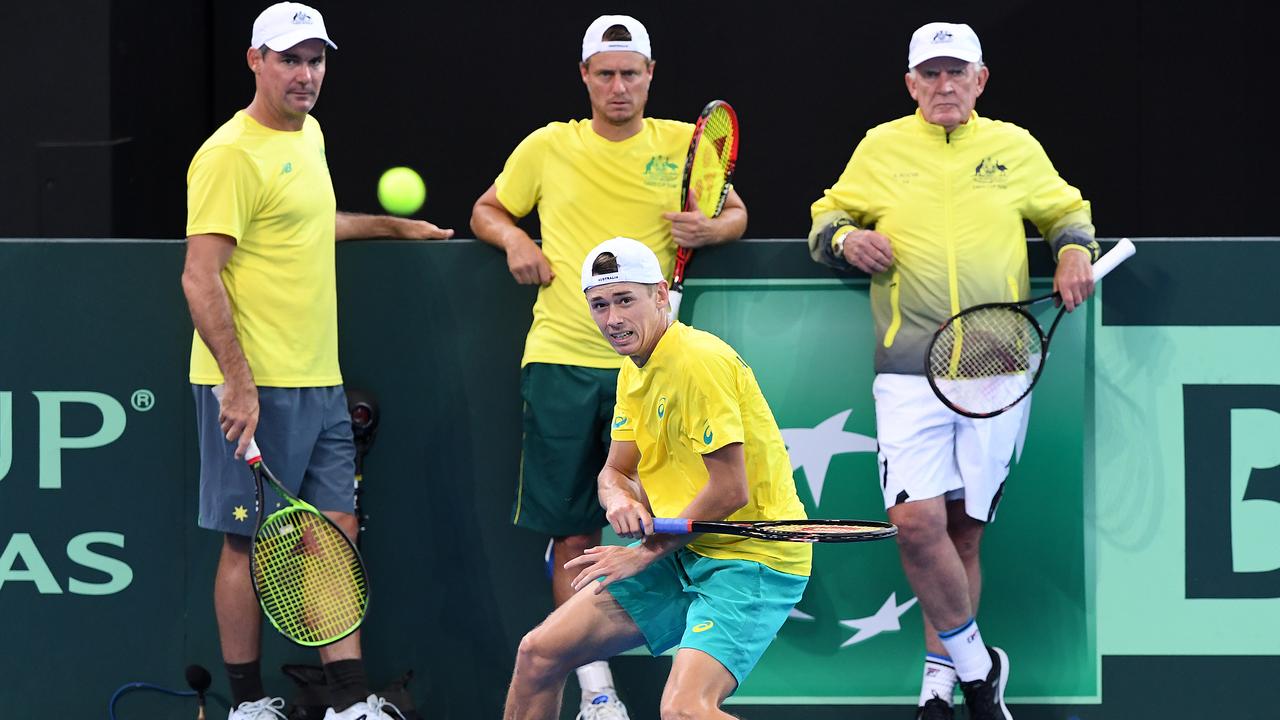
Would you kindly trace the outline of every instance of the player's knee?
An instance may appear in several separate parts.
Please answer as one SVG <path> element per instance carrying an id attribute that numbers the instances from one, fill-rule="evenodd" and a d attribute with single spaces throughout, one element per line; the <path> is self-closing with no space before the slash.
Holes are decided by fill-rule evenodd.
<path id="1" fill-rule="evenodd" d="M 977 557 L 980 551 L 981 532 L 961 532 L 959 533 L 951 533 L 950 537 L 958 553 L 962 559 L 969 559 Z"/>
<path id="2" fill-rule="evenodd" d="M 359 523 L 354 514 L 346 513 L 325 513 L 346 536 L 354 541 L 359 531 Z"/>
<path id="3" fill-rule="evenodd" d="M 908 550 L 919 548 L 928 547 L 949 539 L 945 520 L 941 521 L 932 515 L 920 513 L 904 513 L 899 515 L 893 520 L 898 529 L 897 539 L 900 546 Z"/>
<path id="4" fill-rule="evenodd" d="M 972 558 L 978 555 L 985 527 L 983 522 L 965 516 L 957 519 L 953 517 L 948 526 L 948 534 L 953 544 L 962 558 Z"/>
<path id="5" fill-rule="evenodd" d="M 697 720 L 701 718 L 708 717 L 709 713 L 704 709 L 686 706 L 670 706 L 664 703 L 660 711 L 660 716 L 661 720 Z"/>
<path id="6" fill-rule="evenodd" d="M 710 717 L 717 704 L 711 699 L 687 693 L 676 693 L 663 698 L 660 707 L 660 714 L 661 720 L 697 720 L 701 718 Z"/>
<path id="7" fill-rule="evenodd" d="M 518 647 L 516 662 L 516 675 L 521 676 L 533 682 L 549 681 L 564 671 L 563 660 L 548 641 L 540 626 L 526 634 L 522 639 Z"/>

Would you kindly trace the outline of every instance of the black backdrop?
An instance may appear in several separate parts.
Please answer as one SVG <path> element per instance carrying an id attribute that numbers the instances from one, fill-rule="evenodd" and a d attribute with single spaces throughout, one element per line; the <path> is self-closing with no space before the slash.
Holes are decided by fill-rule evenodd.
<path id="1" fill-rule="evenodd" d="M 914 109 L 902 83 L 907 41 L 915 26 L 934 19 L 968 21 L 979 32 L 993 77 L 978 112 L 1023 125 L 1039 138 L 1064 176 L 1092 199 L 1098 232 L 1107 236 L 1280 235 L 1269 196 L 1278 149 L 1270 41 L 1276 26 L 1273 5 L 1236 0 L 1178 5 L 1150 0 L 1072 3 L 1008 0 L 960 6 L 955 3 L 791 2 L 737 5 L 738 16 L 722 17 L 724 4 L 580 2 L 317 2 L 338 45 L 315 113 L 323 125 L 340 208 L 377 212 L 374 186 L 382 168 L 405 163 L 422 171 L 430 191 L 422 216 L 467 235 L 470 206 L 498 172 L 507 154 L 524 135 L 547 122 L 585 116 L 590 112 L 576 69 L 581 33 L 601 12 L 630 12 L 648 24 L 658 64 L 648 114 L 691 120 L 706 100 L 719 96 L 736 104 L 744 124 L 738 186 L 751 212 L 750 237 L 801 237 L 808 229 L 808 205 L 836 178 L 865 129 Z M 46 0 L 0 3 L 7 108 L 0 115 L 0 236 L 182 237 L 185 214 L 184 177 L 189 158 L 206 135 L 252 97 L 252 80 L 243 62 L 252 20 L 267 0 Z"/>

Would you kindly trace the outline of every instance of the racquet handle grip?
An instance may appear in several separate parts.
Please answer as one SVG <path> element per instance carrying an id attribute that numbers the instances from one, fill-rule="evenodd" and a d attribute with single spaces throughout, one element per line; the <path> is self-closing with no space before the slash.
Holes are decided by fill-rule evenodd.
<path id="1" fill-rule="evenodd" d="M 261 454 L 255 439 L 251 438 L 247 447 L 245 457 L 246 462 L 251 465 L 259 459 Z M 215 398 L 220 404 L 225 391 L 225 387 L 222 383 L 212 387 L 211 391 Z"/>
<path id="2" fill-rule="evenodd" d="M 653 518 L 653 528 L 655 533 L 670 534 L 688 534 L 692 532 L 692 521 L 681 518 Z"/>
<path id="3" fill-rule="evenodd" d="M 1129 238 L 1122 238 L 1115 246 L 1098 260 L 1093 266 L 1094 282 L 1099 281 L 1123 262 L 1135 254 L 1136 248 Z"/>
<path id="4" fill-rule="evenodd" d="M 679 308 L 681 303 L 682 293 L 681 291 L 671 290 L 673 291 L 669 291 L 670 317 L 672 321 L 679 320 Z"/>

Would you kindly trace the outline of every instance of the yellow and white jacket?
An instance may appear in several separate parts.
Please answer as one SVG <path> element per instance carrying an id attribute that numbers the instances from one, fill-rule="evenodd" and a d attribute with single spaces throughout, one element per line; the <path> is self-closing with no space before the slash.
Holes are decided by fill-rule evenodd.
<path id="1" fill-rule="evenodd" d="M 877 339 L 875 366 L 877 372 L 922 374 L 928 341 L 942 322 L 962 309 L 980 303 L 1026 299 L 1029 287 L 1024 218 L 1035 224 L 1057 257 L 1067 250 L 1082 250 L 1097 258 L 1089 201 L 1060 177 L 1040 145 L 1024 128 L 972 114 L 971 119 L 948 135 L 943 127 L 926 122 L 919 111 L 871 129 L 858 145 L 841 177 L 811 208 L 810 253 L 817 262 L 848 269 L 849 265 L 834 253 L 833 240 L 856 228 L 872 228 L 890 239 L 895 260 L 889 269 L 872 277 L 871 300 Z"/>

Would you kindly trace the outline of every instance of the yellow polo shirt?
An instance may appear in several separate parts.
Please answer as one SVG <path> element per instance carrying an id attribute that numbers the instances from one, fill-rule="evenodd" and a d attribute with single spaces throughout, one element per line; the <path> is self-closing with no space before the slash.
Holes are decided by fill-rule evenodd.
<path id="1" fill-rule="evenodd" d="M 204 142 L 191 161 L 187 176 L 188 212 L 186 235 L 220 234 L 232 237 L 237 245 L 221 275 L 231 306 L 237 337 L 258 385 L 273 387 L 321 387 L 342 384 L 338 358 L 335 256 L 336 201 L 325 156 L 323 135 L 317 121 L 308 116 L 301 131 L 289 132 L 266 128 L 241 110 Z M 210 351 L 196 332 L 191 343 L 190 382 L 197 384 L 220 384 L 224 378 Z"/>
<path id="2" fill-rule="evenodd" d="M 656 517 L 677 517 L 710 479 L 702 456 L 733 443 L 742 443 L 745 457 L 749 500 L 728 520 L 782 520 L 808 517 L 796 491 L 786 447 L 771 411 L 752 372 L 731 347 L 716 336 L 675 322 L 667 330 L 643 368 L 626 357 L 618 377 L 616 408 L 611 435 L 614 440 L 634 441 L 640 453 L 639 476 Z M 812 549 L 809 544 L 767 541 L 726 535 L 705 534 L 688 545 L 690 550 L 711 558 L 753 560 L 781 572 L 808 576 L 811 566 Z"/>
<path id="3" fill-rule="evenodd" d="M 619 235 L 639 240 L 655 252 L 668 277 L 674 267 L 675 247 L 669 224 L 661 214 L 680 210 L 680 191 L 683 166 L 693 128 L 689 123 L 647 118 L 640 133 L 617 143 L 595 134 L 589 119 L 553 123 L 532 133 L 513 151 L 495 182 L 498 201 L 511 213 L 520 218 L 537 209 L 541 227 L 542 249 L 556 277 L 539 291 L 521 365 L 537 362 L 599 368 L 619 368 L 623 359 L 606 343 L 586 311 L 579 281 L 581 266 L 588 252 L 601 242 Z"/>

